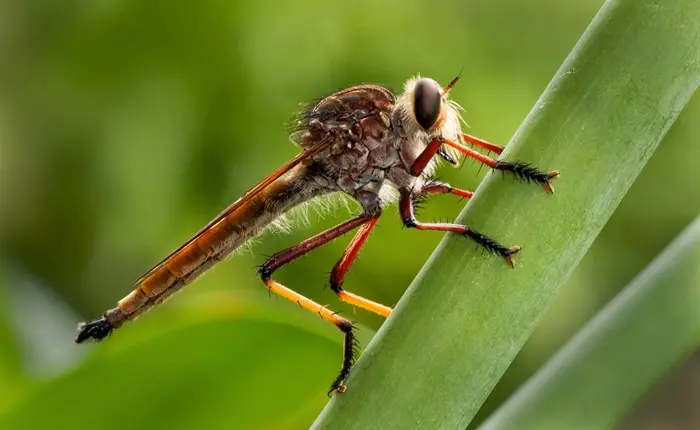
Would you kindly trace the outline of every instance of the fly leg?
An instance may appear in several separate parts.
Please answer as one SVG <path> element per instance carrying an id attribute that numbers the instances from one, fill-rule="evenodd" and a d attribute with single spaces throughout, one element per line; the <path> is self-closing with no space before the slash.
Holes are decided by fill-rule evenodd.
<path id="1" fill-rule="evenodd" d="M 342 288 L 343 281 L 350 267 L 357 257 L 361 248 L 364 244 L 377 223 L 379 216 L 372 218 L 360 228 L 340 259 L 336 264 L 331 272 L 330 283 L 331 288 L 337 295 L 341 301 L 357 306 L 385 317 L 389 316 L 392 310 L 391 308 L 347 291 Z"/>
<path id="2" fill-rule="evenodd" d="M 560 175 L 557 170 L 546 173 L 528 163 L 518 162 L 511 162 L 494 159 L 461 144 L 441 137 L 435 137 L 427 146 L 423 152 L 418 156 L 411 167 L 411 174 L 417 176 L 421 174 L 433 156 L 439 152 L 444 145 L 454 148 L 461 153 L 482 163 L 493 169 L 511 173 L 517 178 L 527 182 L 534 182 L 542 184 L 548 193 L 553 193 L 553 188 L 549 182 Z M 477 145 L 498 153 L 502 152 L 502 147 L 490 143 L 468 135 L 464 135 L 466 140 Z"/>
<path id="3" fill-rule="evenodd" d="M 432 180 L 423 185 L 420 191 L 419 195 L 438 194 L 450 194 L 458 196 L 462 198 L 470 199 L 474 193 L 470 191 L 456 188 L 454 188 L 448 184 L 440 181 Z"/>
<path id="4" fill-rule="evenodd" d="M 491 253 L 495 253 L 503 257 L 510 266 L 514 267 L 513 255 L 520 251 L 519 245 L 507 248 L 494 240 L 464 225 L 449 223 L 424 223 L 416 220 L 414 213 L 415 195 L 408 190 L 403 190 L 401 193 L 399 208 L 404 225 L 410 228 L 415 228 L 419 230 L 427 230 L 451 232 L 460 234 L 473 240 L 479 245 Z"/>
<path id="5" fill-rule="evenodd" d="M 499 145 L 494 144 L 479 138 L 465 133 L 462 134 L 464 140 L 472 144 L 487 150 L 500 154 L 504 151 L 504 147 Z"/>
<path id="6" fill-rule="evenodd" d="M 545 189 L 548 193 L 552 194 L 554 190 L 549 181 L 559 176 L 559 172 L 555 170 L 546 173 L 533 166 L 529 163 L 519 162 L 511 162 L 494 159 L 461 144 L 444 138 L 439 138 L 440 143 L 451 147 L 468 157 L 472 158 L 488 166 L 492 169 L 510 173 L 517 178 L 526 182 L 535 182 L 543 185 Z M 470 137 L 469 141 L 483 147 L 483 146 L 492 144 L 479 139 L 475 139 Z M 497 149 L 497 145 L 493 145 Z"/>
<path id="7" fill-rule="evenodd" d="M 345 335 L 342 366 L 339 374 L 332 384 L 328 392 L 329 397 L 336 392 L 345 392 L 344 382 L 354 364 L 357 345 L 352 322 L 345 318 L 279 283 L 271 278 L 273 272 L 284 265 L 302 256 L 324 244 L 370 221 L 379 215 L 363 214 L 316 235 L 298 244 L 280 252 L 269 258 L 259 269 L 259 273 L 263 281 L 269 290 L 297 304 L 303 308 L 318 314 L 322 318 L 334 324 Z"/>

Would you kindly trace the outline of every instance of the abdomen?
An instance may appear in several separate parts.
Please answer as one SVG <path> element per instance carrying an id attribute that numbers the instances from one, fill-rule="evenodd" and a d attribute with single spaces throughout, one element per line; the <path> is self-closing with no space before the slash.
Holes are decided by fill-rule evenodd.
<path id="1" fill-rule="evenodd" d="M 163 302 L 186 285 L 191 283 L 207 270 L 226 257 L 253 237 L 258 235 L 271 223 L 286 211 L 324 192 L 307 179 L 306 167 L 298 166 L 265 187 L 259 192 L 242 203 L 232 205 L 233 210 L 225 211 L 189 241 L 136 281 L 136 288 L 129 294 L 117 303 L 117 307 L 107 311 L 104 316 L 113 327 L 119 327 L 124 321 L 134 319 L 143 313 Z"/>

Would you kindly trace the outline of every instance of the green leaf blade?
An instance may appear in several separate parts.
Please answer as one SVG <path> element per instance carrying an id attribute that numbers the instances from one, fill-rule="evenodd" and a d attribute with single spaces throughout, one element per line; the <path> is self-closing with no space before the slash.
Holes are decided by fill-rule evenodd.
<path id="1" fill-rule="evenodd" d="M 566 279 L 584 255 L 700 82 L 700 0 L 685 0 L 673 2 L 608 1 L 565 62 L 504 153 L 502 159 L 531 161 L 543 168 L 555 168 L 563 172 L 555 196 L 548 196 L 540 189 L 516 184 L 491 173 L 458 220 L 508 245 L 523 245 L 517 269 L 509 271 L 498 258 L 484 256 L 463 238 L 447 235 L 359 361 L 348 383 L 348 391 L 332 400 L 315 423 L 316 428 L 416 428 L 465 428 L 511 362 Z"/>
<path id="2" fill-rule="evenodd" d="M 629 285 L 590 322 L 482 426 L 482 430 L 567 428 L 573 423 L 585 428 L 613 428 L 635 403 L 653 384 L 700 345 L 700 216 Z"/>

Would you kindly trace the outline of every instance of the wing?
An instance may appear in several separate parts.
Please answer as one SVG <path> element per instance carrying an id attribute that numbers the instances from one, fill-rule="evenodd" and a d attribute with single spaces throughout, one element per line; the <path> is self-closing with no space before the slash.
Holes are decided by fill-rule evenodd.
<path id="1" fill-rule="evenodd" d="M 287 130 L 290 136 L 291 140 L 303 148 L 313 147 L 317 142 L 325 137 L 328 130 L 340 127 L 354 133 L 356 127 L 363 128 L 363 120 L 369 118 L 378 119 L 377 125 L 384 124 L 383 129 L 388 127 L 390 116 L 395 103 L 395 97 L 391 90 L 383 86 L 371 84 L 363 84 L 342 89 L 323 98 L 302 105 L 301 109 L 287 122 Z"/>
<path id="2" fill-rule="evenodd" d="M 135 284 L 140 284 L 169 261 L 172 257 L 195 241 L 208 230 L 259 193 L 266 187 L 296 166 L 307 159 L 327 148 L 332 141 L 331 139 L 323 139 L 311 148 L 306 149 L 291 160 L 276 170 L 248 191 L 239 199 L 225 209 L 200 230 L 191 238 L 136 280 Z"/>

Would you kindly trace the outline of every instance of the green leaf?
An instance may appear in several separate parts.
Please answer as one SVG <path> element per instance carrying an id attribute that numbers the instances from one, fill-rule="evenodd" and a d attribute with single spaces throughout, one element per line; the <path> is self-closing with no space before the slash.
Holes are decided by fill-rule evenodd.
<path id="1" fill-rule="evenodd" d="M 481 427 L 485 430 L 508 429 L 531 429 L 564 428 L 573 423 L 589 429 L 613 428 L 624 415 L 660 378 L 700 346 L 700 258 L 700 216 L 629 285 L 591 321 Z"/>
<path id="2" fill-rule="evenodd" d="M 19 351 L 10 323 L 6 317 L 9 313 L 7 307 L 9 306 L 5 297 L 6 290 L 4 266 L 0 261 L 0 412 L 4 411 L 12 401 L 18 397 L 19 393 L 23 386 L 24 378 Z"/>
<path id="3" fill-rule="evenodd" d="M 127 325 L 97 347 L 97 351 L 83 365 L 56 380 L 41 384 L 0 421 L 0 428 L 23 429 L 53 428 L 90 429 L 131 429 L 306 428 L 326 400 L 327 386 L 337 374 L 342 353 L 342 338 L 335 328 L 317 322 L 317 317 L 300 312 L 288 303 L 280 301 L 280 313 L 272 313 L 277 307 L 267 302 L 264 306 L 224 294 L 216 294 L 200 303 L 190 296 L 185 307 L 167 306 L 143 317 L 137 324 Z"/>
<path id="4" fill-rule="evenodd" d="M 389 428 L 465 428 L 514 358 L 567 277 L 582 258 L 700 82 L 700 0 L 655 1 L 613 0 L 603 6 L 502 155 L 502 159 L 529 161 L 545 169 L 559 169 L 562 173 L 555 196 L 548 196 L 540 187 L 524 185 L 492 173 L 487 177 L 458 220 L 508 245 L 518 244 L 523 247 L 516 270 L 509 269 L 500 258 L 486 255 L 463 237 L 447 235 L 358 362 L 349 379 L 347 392 L 334 398 L 315 422 L 315 428 L 342 429 Z"/>

